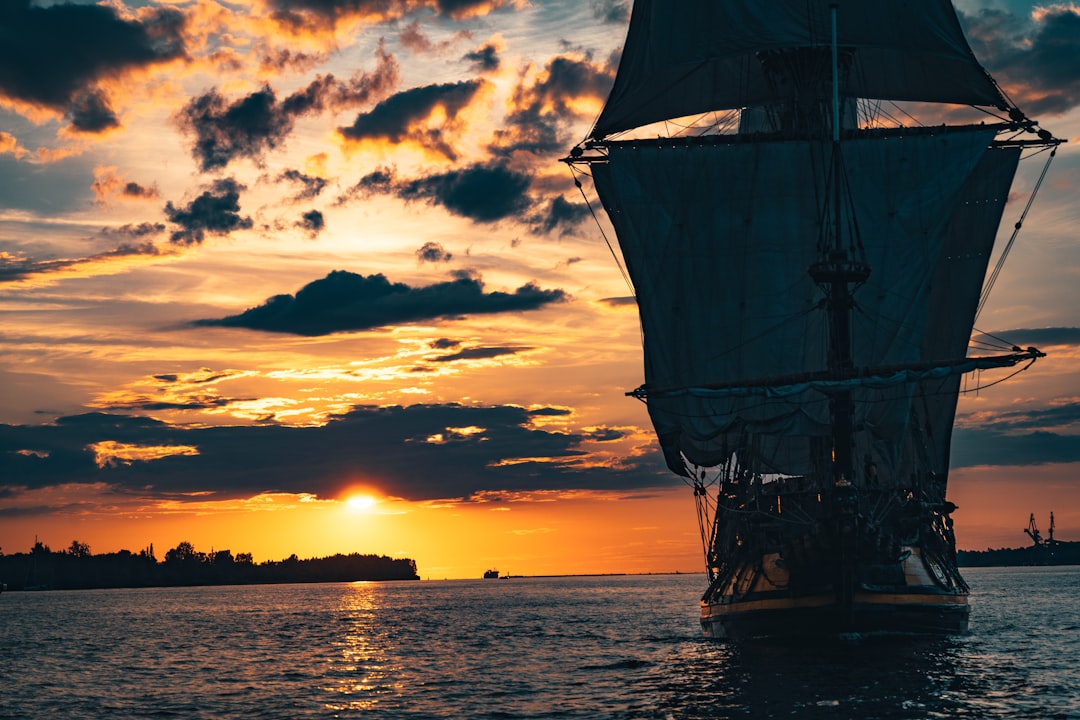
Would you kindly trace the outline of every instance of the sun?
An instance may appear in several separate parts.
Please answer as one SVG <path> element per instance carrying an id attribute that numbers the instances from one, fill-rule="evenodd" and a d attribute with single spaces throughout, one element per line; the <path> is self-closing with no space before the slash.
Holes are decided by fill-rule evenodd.
<path id="1" fill-rule="evenodd" d="M 345 502 L 348 507 L 352 510 L 359 511 L 367 511 L 373 508 L 377 501 L 374 497 L 369 495 L 357 494 L 347 498 Z"/>

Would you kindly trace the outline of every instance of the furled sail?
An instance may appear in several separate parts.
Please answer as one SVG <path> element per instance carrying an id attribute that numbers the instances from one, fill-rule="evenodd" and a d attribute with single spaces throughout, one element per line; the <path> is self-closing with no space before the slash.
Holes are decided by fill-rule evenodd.
<path id="1" fill-rule="evenodd" d="M 840 96 L 902 101 L 918 101 L 1005 107 L 999 89 L 971 53 L 950 0 L 772 0 L 757 2 L 730 0 L 635 0 L 628 34 L 613 91 L 590 136 L 596 139 L 654 122 L 712 111 L 828 99 L 832 84 L 799 78 L 820 59 L 822 80 L 828 78 L 828 52 L 831 40 L 830 5 L 838 5 L 838 43 L 844 65 L 840 83 Z"/>
<path id="2" fill-rule="evenodd" d="M 610 143 L 606 161 L 592 165 L 596 187 L 615 229 L 637 297 L 644 336 L 645 380 L 650 415 L 672 471 L 685 473 L 682 456 L 699 465 L 718 465 L 752 436 L 759 450 L 750 461 L 758 472 L 809 474 L 831 429 L 828 384 L 794 383 L 771 392 L 717 392 L 709 387 L 828 373 L 828 331 L 821 290 L 807 271 L 819 256 L 832 145 L 824 140 L 779 140 L 750 142 Z M 1019 157 L 1019 149 L 992 146 L 996 130 L 965 126 L 889 137 L 863 132 L 843 142 L 851 208 L 872 273 L 859 291 L 852 323 L 854 365 L 861 368 L 943 365 L 964 357 L 982 281 L 1005 200 Z M 931 451 L 933 465 L 943 472 L 947 467 L 957 373 L 928 370 L 923 373 L 846 380 L 854 402 L 857 448 L 874 457 L 881 472 L 900 477 L 911 471 L 915 443 Z"/>

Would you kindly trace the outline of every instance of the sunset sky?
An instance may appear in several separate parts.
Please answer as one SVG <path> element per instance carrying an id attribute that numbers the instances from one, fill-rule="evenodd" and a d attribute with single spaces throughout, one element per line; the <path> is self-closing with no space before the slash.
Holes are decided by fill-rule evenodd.
<path id="1" fill-rule="evenodd" d="M 630 8 L 625 0 L 103 0 L 97 4 L 3 0 L 0 17 L 0 549 L 25 553 L 37 538 L 59 551 L 79 539 L 97 553 L 154 546 L 158 559 L 180 542 L 253 554 L 256 561 L 362 551 L 414 558 L 422 577 L 477 577 L 490 566 L 516 574 L 703 571 L 692 491 L 665 469 L 642 403 L 623 395 L 642 382 L 640 332 L 630 290 L 560 157 L 587 134 L 612 82 Z M 1049 354 L 1025 373 L 960 399 L 949 490 L 960 548 L 1020 546 L 1031 511 L 1044 531 L 1053 510 L 1060 540 L 1080 540 L 1080 151 L 1080 5 L 968 0 L 957 4 L 973 50 L 1019 107 L 1068 143 L 1062 146 L 976 328 Z M 1023 160 L 998 238 L 1006 241 L 1047 158 Z"/>

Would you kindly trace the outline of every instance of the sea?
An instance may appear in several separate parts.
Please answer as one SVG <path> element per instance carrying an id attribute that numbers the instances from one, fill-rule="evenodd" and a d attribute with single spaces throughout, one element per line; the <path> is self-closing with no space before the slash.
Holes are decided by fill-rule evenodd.
<path id="1" fill-rule="evenodd" d="M 7 592 L 0 595 L 0 718 L 444 718 L 467 719 L 566 718 L 589 719 L 854 718 L 1080 718 L 1080 567 L 968 568 L 972 607 L 970 632 L 951 638 L 849 638 L 804 645 L 723 642 L 702 638 L 696 613 L 705 578 L 695 574 L 61 591 Z"/>

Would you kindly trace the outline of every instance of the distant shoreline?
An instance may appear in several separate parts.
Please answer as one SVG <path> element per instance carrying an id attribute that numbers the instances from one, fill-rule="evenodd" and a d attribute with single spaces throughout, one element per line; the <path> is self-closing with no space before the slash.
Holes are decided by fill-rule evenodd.
<path id="1" fill-rule="evenodd" d="M 31 552 L 0 556 L 0 581 L 10 591 L 89 589 L 128 589 L 154 587 L 182 587 L 364 581 L 419 580 L 415 560 L 356 553 L 309 559 L 299 559 L 294 555 L 282 561 L 253 562 L 248 554 L 233 555 L 227 550 L 209 554 L 199 553 L 186 543 L 181 543 L 182 552 L 170 551 L 161 563 L 149 552 L 132 553 L 128 551 L 96 555 L 80 552 L 64 551 L 54 552 L 39 542 Z M 73 543 L 73 550 L 80 550 L 78 543 Z"/>
<path id="2" fill-rule="evenodd" d="M 961 568 L 974 567 L 1062 566 L 1080 565 L 1080 542 L 1063 542 L 1055 541 L 1052 545 L 1048 543 L 1020 548 L 988 549 L 984 551 L 976 551 L 962 550 L 958 552 L 958 564 Z"/>

